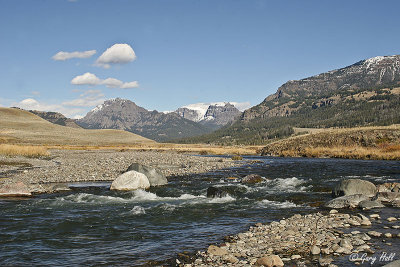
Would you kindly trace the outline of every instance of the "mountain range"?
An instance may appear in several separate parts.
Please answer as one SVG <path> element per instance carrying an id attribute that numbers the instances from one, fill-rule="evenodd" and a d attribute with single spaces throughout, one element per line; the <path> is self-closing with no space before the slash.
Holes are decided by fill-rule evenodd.
<path id="1" fill-rule="evenodd" d="M 186 119 L 197 122 L 201 124 L 209 127 L 213 129 L 219 128 L 231 122 L 237 118 L 241 113 L 232 103 L 226 102 L 218 102 L 214 103 L 202 103 L 192 104 L 179 108 L 174 112 Z"/>
<path id="2" fill-rule="evenodd" d="M 236 121 L 214 132 L 204 136 L 181 140 L 183 142 L 199 142 L 229 144 L 261 144 L 269 142 L 273 139 L 289 136 L 294 133 L 293 127 L 307 128 L 350 127 L 372 125 L 387 125 L 400 123 L 400 55 L 376 57 L 360 61 L 350 66 L 324 73 L 304 79 L 289 81 L 278 88 L 277 92 L 267 97 L 259 104 L 245 111 Z"/>
<path id="3" fill-rule="evenodd" d="M 95 129 L 117 129 L 126 130 L 156 141 L 168 141 L 180 138 L 195 136 L 211 132 L 215 129 L 229 122 L 233 121 L 235 117 L 242 113 L 232 105 L 228 103 L 219 104 L 210 104 L 204 112 L 199 108 L 195 109 L 191 106 L 181 108 L 174 112 L 167 112 L 149 111 L 129 100 L 117 98 L 106 101 L 92 110 L 83 118 L 76 121 L 78 125 L 84 128 Z"/>

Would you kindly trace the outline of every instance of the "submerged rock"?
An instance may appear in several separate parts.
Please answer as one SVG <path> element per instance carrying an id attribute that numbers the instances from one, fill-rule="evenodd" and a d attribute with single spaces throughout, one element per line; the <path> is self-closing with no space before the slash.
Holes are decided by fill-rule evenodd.
<path id="1" fill-rule="evenodd" d="M 371 197 L 375 196 L 377 190 L 376 186 L 372 183 L 371 182 L 359 179 L 345 179 L 347 180 L 343 180 L 333 189 L 332 194 L 334 197 L 360 194 L 365 195 Z"/>
<path id="2" fill-rule="evenodd" d="M 113 181 L 111 185 L 110 190 L 114 190 L 127 191 L 139 189 L 147 189 L 150 187 L 150 183 L 147 177 L 142 173 L 141 173 L 134 171 L 129 171 L 124 173 L 118 177 Z"/>
<path id="3" fill-rule="evenodd" d="M 128 167 L 127 172 L 130 171 L 135 171 L 143 174 L 147 177 L 149 181 L 151 186 L 155 186 L 166 185 L 168 182 L 167 178 L 158 170 L 154 168 L 137 163 L 133 163 Z"/>
<path id="4" fill-rule="evenodd" d="M 361 201 L 370 200 L 368 199 L 370 198 L 365 195 L 359 194 L 355 194 L 357 195 L 351 195 L 339 197 L 331 200 L 324 204 L 326 205 L 323 205 L 327 208 L 331 208 L 336 209 L 344 208 L 357 207 L 357 206 Z"/>
<path id="5" fill-rule="evenodd" d="M 246 176 L 245 177 L 241 179 L 243 180 L 240 182 L 245 183 L 253 184 L 258 183 L 259 183 L 263 181 L 263 178 L 259 175 L 255 174 L 251 174 Z"/>
<path id="6" fill-rule="evenodd" d="M 28 187 L 22 182 L 17 182 L 15 183 L 3 185 L 0 189 L 0 197 L 27 197 L 32 196 L 32 194 Z"/>
<path id="7" fill-rule="evenodd" d="M 228 195 L 228 192 L 223 189 L 216 187 L 215 187 L 212 186 L 207 189 L 207 197 L 210 198 L 220 198 L 224 197 Z"/>

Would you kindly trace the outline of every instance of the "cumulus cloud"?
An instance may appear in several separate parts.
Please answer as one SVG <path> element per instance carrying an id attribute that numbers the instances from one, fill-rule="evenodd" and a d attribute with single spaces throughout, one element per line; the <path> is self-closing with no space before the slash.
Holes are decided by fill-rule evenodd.
<path id="1" fill-rule="evenodd" d="M 92 56 L 96 53 L 96 50 L 87 50 L 89 51 L 84 51 L 80 52 L 80 51 L 71 52 L 67 52 L 61 51 L 56 54 L 52 57 L 53 60 L 60 61 L 64 61 L 73 58 L 88 58 Z"/>
<path id="2" fill-rule="evenodd" d="M 96 85 L 101 84 L 102 80 L 100 79 L 94 74 L 88 72 L 81 75 L 79 75 L 74 78 L 71 80 L 71 84 L 78 85 Z"/>
<path id="3" fill-rule="evenodd" d="M 88 90 L 79 95 L 79 98 L 68 101 L 62 103 L 62 105 L 66 106 L 70 106 L 87 107 L 96 106 L 104 102 L 105 100 L 105 95 L 99 90 Z"/>
<path id="4" fill-rule="evenodd" d="M 110 64 L 124 64 L 132 61 L 136 59 L 136 55 L 134 51 L 130 45 L 126 44 L 114 44 L 114 45 L 110 47 L 97 59 L 95 64 L 96 66 L 100 66 L 106 68 L 110 68 Z"/>
<path id="5" fill-rule="evenodd" d="M 50 111 L 57 112 L 61 113 L 67 117 L 69 117 L 76 116 L 79 112 L 80 114 L 85 111 L 84 110 L 80 108 L 72 108 L 57 104 L 50 104 L 42 102 L 40 102 L 35 99 L 31 98 L 27 98 L 17 103 L 13 103 L 12 106 L 15 106 L 24 109 L 29 110 Z"/>
<path id="6" fill-rule="evenodd" d="M 124 89 L 135 88 L 139 87 L 139 83 L 137 81 L 127 82 L 123 82 L 117 79 L 113 78 L 108 78 L 103 80 L 99 78 L 94 74 L 88 72 L 84 74 L 77 76 L 71 80 L 71 84 L 78 85 L 89 85 L 93 86 L 98 85 L 104 85 L 109 88 L 119 88 Z"/>

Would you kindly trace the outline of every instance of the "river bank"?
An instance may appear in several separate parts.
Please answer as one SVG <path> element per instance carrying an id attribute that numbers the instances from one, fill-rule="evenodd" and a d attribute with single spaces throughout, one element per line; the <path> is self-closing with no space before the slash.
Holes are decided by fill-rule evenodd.
<path id="1" fill-rule="evenodd" d="M 14 157 L 0 156 L 0 185 L 21 182 L 28 186 L 33 193 L 49 193 L 66 188 L 62 183 L 98 181 L 112 181 L 125 171 L 131 164 L 135 162 L 153 167 L 158 169 L 167 177 L 209 172 L 215 170 L 240 166 L 243 162 L 231 159 L 230 157 L 211 157 L 213 156 L 202 157 L 185 154 L 174 151 L 162 151 L 158 152 L 154 151 L 112 150 L 58 150 L 52 149 L 48 157 L 40 158 Z"/>

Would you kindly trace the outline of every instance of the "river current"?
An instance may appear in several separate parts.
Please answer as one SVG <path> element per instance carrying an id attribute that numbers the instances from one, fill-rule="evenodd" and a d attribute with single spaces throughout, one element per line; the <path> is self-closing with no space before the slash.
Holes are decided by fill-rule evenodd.
<path id="1" fill-rule="evenodd" d="M 131 192 L 113 192 L 108 190 L 110 183 L 75 184 L 72 192 L 42 195 L 26 200 L 10 200 L 0 199 L 0 266 L 82 265 L 87 266 L 138 266 L 150 263 L 162 263 L 184 251 L 194 252 L 205 249 L 209 244 L 221 242 L 224 236 L 247 230 L 249 226 L 259 222 L 268 222 L 298 213 L 302 214 L 320 211 L 320 205 L 331 198 L 331 189 L 340 179 L 353 178 L 365 179 L 377 183 L 400 181 L 400 163 L 395 161 L 376 161 L 325 159 L 246 157 L 251 161 L 245 166 L 197 175 L 170 178 L 167 186 Z M 242 177 L 249 174 L 258 174 L 265 178 L 263 183 L 251 185 L 241 183 L 229 177 Z M 224 187 L 230 194 L 225 198 L 210 199 L 205 196 L 209 186 Z M 398 242 L 394 244 L 393 249 L 400 249 Z"/>

